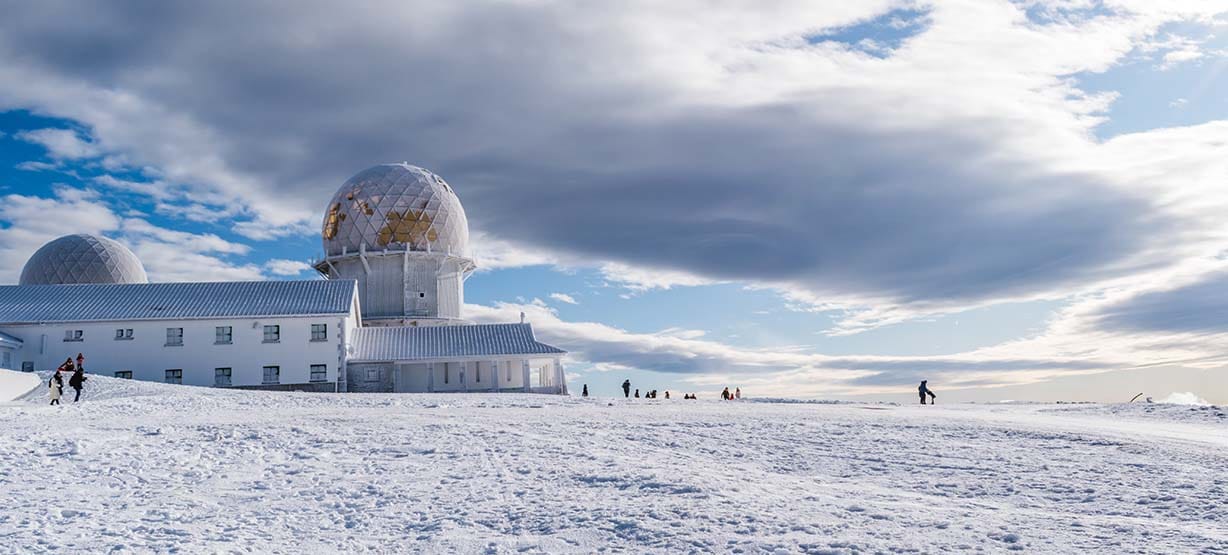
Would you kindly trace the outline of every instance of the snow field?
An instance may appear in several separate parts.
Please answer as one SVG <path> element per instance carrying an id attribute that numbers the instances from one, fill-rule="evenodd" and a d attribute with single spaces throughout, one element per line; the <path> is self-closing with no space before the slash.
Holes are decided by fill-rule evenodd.
<path id="1" fill-rule="evenodd" d="M 1132 553 L 1228 551 L 1228 428 L 1218 407 L 1150 408 L 1138 405 L 911 406 L 658 400 L 580 399 L 504 394 L 403 395 L 297 394 L 216 390 L 90 377 L 82 404 L 48 407 L 43 389 L 0 409 L 0 551 L 16 553 L 201 551 L 279 553 L 392 552 L 650 552 L 819 553 L 988 551 Z"/>

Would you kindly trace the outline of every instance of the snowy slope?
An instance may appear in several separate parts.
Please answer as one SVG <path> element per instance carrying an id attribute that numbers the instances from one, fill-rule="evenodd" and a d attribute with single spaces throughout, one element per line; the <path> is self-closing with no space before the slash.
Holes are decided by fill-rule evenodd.
<path id="1" fill-rule="evenodd" d="M 0 369 L 0 403 L 12 401 L 30 392 L 39 386 L 39 377 L 32 373 L 28 373 L 5 369 Z"/>
<path id="2" fill-rule="evenodd" d="M 1183 552 L 1228 551 L 1228 424 L 1220 417 L 1188 418 L 1182 413 L 1139 406 L 976 405 L 935 407 L 663 400 L 587 400 L 521 395 L 366 395 L 241 392 L 135 382 L 94 376 L 82 404 L 46 407 L 45 391 L 0 408 L 0 551 L 13 553 L 199 551 L 306 552 L 593 552 L 607 547 L 619 552 L 789 552 L 846 553 L 888 551 Z"/>

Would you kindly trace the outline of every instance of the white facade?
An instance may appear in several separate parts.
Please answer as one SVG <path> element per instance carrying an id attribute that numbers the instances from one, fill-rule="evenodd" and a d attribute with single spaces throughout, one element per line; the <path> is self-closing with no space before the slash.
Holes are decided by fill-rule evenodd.
<path id="1" fill-rule="evenodd" d="M 344 364 L 344 337 L 355 324 L 353 316 L 333 317 L 243 318 L 196 320 L 127 321 L 3 326 L 0 331 L 22 340 L 22 346 L 12 352 L 13 368 L 54 369 L 66 360 L 84 352 L 86 372 L 152 381 L 168 381 L 166 371 L 179 371 L 180 384 L 203 386 L 227 385 L 235 387 L 326 383 L 333 391 Z M 265 381 L 265 367 L 277 367 L 277 381 Z M 218 368 L 230 369 L 229 383 L 218 383 Z M 276 341 L 265 341 L 265 326 L 276 326 Z M 312 325 L 325 326 L 323 339 L 312 339 Z M 218 327 L 229 328 L 230 343 L 219 341 Z M 312 376 L 312 365 L 324 365 L 324 374 Z"/>

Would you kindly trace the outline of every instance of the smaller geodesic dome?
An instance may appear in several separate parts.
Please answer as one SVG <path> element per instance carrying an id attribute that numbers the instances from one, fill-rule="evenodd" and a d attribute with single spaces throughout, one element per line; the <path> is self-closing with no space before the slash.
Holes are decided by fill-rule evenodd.
<path id="1" fill-rule="evenodd" d="M 23 285 L 94 284 L 118 284 L 147 283 L 148 279 L 142 264 L 133 252 L 118 242 L 99 236 L 84 234 L 75 234 L 61 237 L 46 244 L 33 254 L 24 266 L 19 283 Z"/>

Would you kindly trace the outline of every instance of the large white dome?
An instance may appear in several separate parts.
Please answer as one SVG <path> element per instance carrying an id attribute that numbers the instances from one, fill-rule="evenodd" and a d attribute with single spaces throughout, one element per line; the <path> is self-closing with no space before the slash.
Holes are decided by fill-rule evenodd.
<path id="1" fill-rule="evenodd" d="M 20 285 L 97 284 L 133 283 L 148 283 L 147 275 L 139 259 L 128 248 L 113 240 L 98 236 L 83 234 L 75 234 L 61 237 L 46 244 L 33 254 L 24 267 L 20 279 Z"/>
<path id="2" fill-rule="evenodd" d="M 398 250 L 428 251 L 464 256 L 468 254 L 468 228 L 466 216 L 459 200 L 448 184 L 441 178 L 428 170 L 404 163 L 378 165 L 360 172 L 344 183 L 327 206 L 324 216 L 322 234 L 324 248 L 327 256 L 358 252 L 364 244 L 367 251 Z"/>

